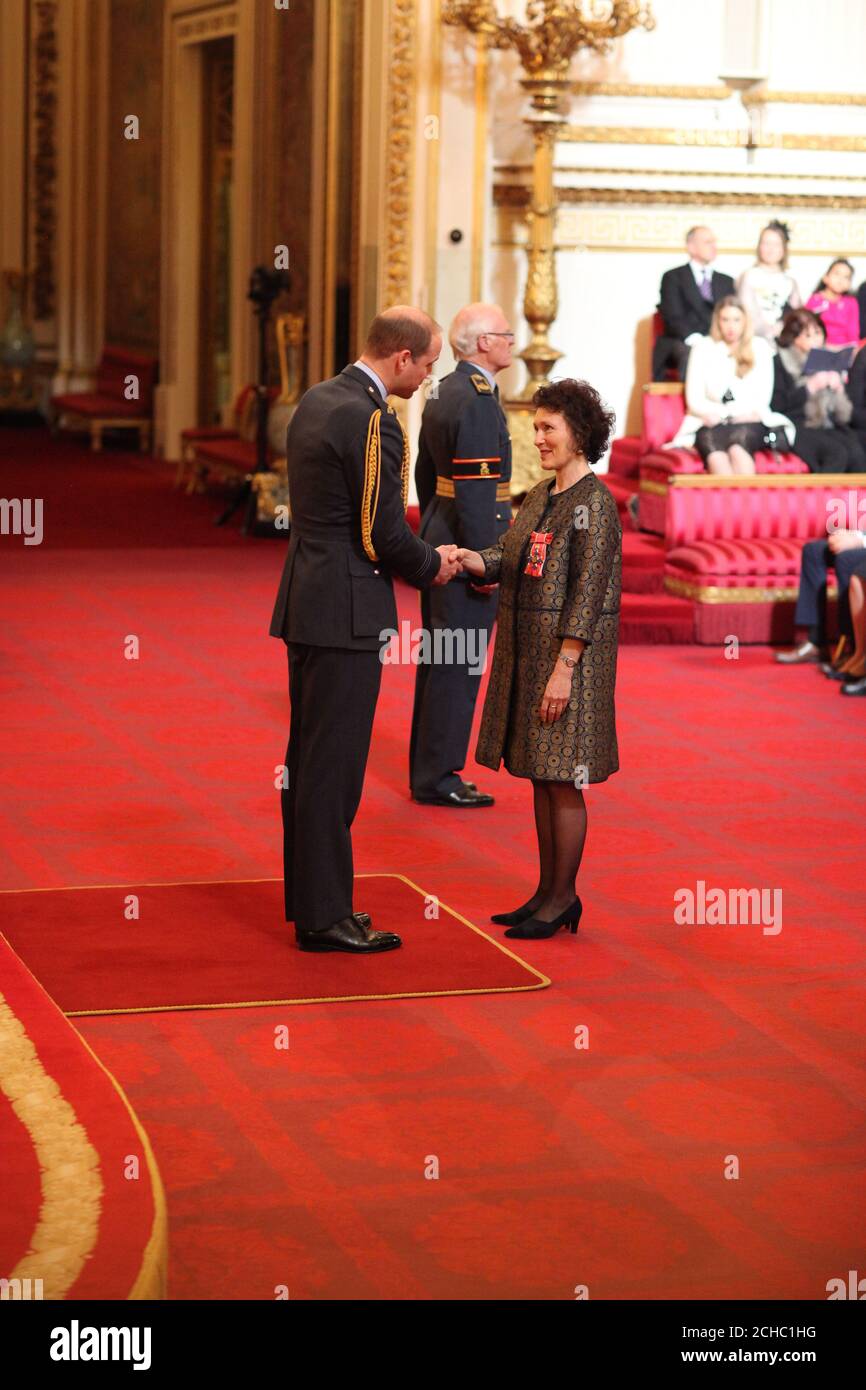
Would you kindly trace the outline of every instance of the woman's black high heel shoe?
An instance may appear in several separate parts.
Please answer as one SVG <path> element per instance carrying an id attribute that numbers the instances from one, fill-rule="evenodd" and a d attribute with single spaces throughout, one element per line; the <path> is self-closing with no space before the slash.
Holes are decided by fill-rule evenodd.
<path id="1" fill-rule="evenodd" d="M 511 927 L 516 925 L 531 918 L 535 912 L 536 908 L 527 904 L 525 904 L 513 911 L 491 915 L 490 921 L 496 924 Z"/>
<path id="2" fill-rule="evenodd" d="M 506 937 L 524 939 L 539 939 L 552 937 L 562 926 L 568 926 L 572 934 L 576 933 L 582 912 L 582 901 L 577 897 L 567 909 L 552 921 L 546 922 L 531 918 L 510 928 L 505 933 Z"/>

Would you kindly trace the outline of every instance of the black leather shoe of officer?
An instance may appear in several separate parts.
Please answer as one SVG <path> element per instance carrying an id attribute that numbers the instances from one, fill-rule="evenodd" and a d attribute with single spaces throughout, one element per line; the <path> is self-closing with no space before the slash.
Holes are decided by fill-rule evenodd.
<path id="1" fill-rule="evenodd" d="M 316 932 L 296 932 L 297 944 L 301 950 L 313 952 L 327 952 L 338 951 L 357 954 L 370 954 L 398 948 L 403 944 L 401 938 L 394 933 L 371 930 L 359 917 L 370 917 L 366 914 L 357 914 L 340 920 L 325 930 Z"/>
<path id="2" fill-rule="evenodd" d="M 840 693 L 846 696 L 862 696 L 866 695 L 866 675 L 856 680 L 846 682 L 841 688 Z"/>
<path id="3" fill-rule="evenodd" d="M 414 800 L 420 804 L 474 808 L 486 807 L 494 805 L 494 799 L 491 795 L 480 792 L 472 785 L 463 782 L 459 788 L 443 796 L 435 797 L 414 797 Z"/>

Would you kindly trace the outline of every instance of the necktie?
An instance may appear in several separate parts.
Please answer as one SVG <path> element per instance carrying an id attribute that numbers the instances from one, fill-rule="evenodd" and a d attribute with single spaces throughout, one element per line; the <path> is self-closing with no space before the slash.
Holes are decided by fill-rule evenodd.
<path id="1" fill-rule="evenodd" d="M 708 270 L 703 270 L 703 278 L 700 287 L 700 292 L 704 300 L 711 304 L 713 299 L 712 284 L 712 272 Z"/>

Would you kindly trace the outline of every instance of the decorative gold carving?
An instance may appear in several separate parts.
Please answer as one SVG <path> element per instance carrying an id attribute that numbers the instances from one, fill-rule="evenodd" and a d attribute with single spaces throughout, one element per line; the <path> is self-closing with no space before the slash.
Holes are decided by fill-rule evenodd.
<path id="1" fill-rule="evenodd" d="M 472 243 L 470 298 L 474 303 L 482 298 L 485 208 L 487 196 L 486 173 L 487 150 L 489 129 L 488 110 L 489 74 L 488 48 L 481 33 L 476 35 L 475 67 L 475 102 Z"/>
<path id="2" fill-rule="evenodd" d="M 300 399 L 303 379 L 303 349 L 305 334 L 305 317 L 301 314 L 286 313 L 278 315 L 275 321 L 275 333 L 279 362 L 281 389 L 276 403 L 285 404 L 294 404 Z"/>
<path id="3" fill-rule="evenodd" d="M 684 233 L 695 218 L 692 208 L 657 207 L 648 202 L 642 206 L 560 206 L 557 216 L 557 254 L 609 252 L 626 255 L 645 250 L 682 257 Z M 861 210 L 824 209 L 812 211 L 807 198 L 792 215 L 798 256 L 837 255 L 841 245 L 851 257 L 866 255 L 866 218 Z M 726 257 L 743 256 L 753 259 L 761 211 L 746 207 L 717 207 L 713 213 L 713 223 Z M 525 230 L 521 211 L 509 208 L 497 209 L 498 232 L 491 240 L 491 246 L 521 247 L 525 242 Z"/>
<path id="4" fill-rule="evenodd" d="M 662 84 L 639 84 L 577 81 L 570 87 L 574 95 L 589 97 L 634 97 L 725 101 L 733 95 L 733 91 L 724 84 L 697 86 Z"/>
<path id="5" fill-rule="evenodd" d="M 388 97 L 388 143 L 386 173 L 385 216 L 386 233 L 384 305 L 406 303 L 410 297 L 410 254 L 413 144 L 414 140 L 416 15 L 415 0 L 392 0 L 390 33 L 391 69 Z"/>
<path id="6" fill-rule="evenodd" d="M 182 43 L 194 43 L 220 36 L 234 34 L 238 29 L 239 17 L 237 8 L 223 8 L 217 11 L 187 18 L 175 20 L 175 30 L 178 40 Z"/>
<path id="7" fill-rule="evenodd" d="M 654 145 L 707 148 L 779 149 L 848 152 L 866 152 L 866 137 L 859 135 L 815 135 L 792 133 L 757 136 L 744 129 L 726 129 L 722 130 L 664 127 L 569 125 L 563 128 L 558 138 L 564 142 L 596 144 Z"/>
<path id="8" fill-rule="evenodd" d="M 539 455 L 534 442 L 534 410 L 527 406 L 526 400 L 507 400 L 502 402 L 507 418 L 512 447 L 512 465 L 510 485 L 511 497 L 523 496 L 539 481 L 541 474 Z"/>
<path id="9" fill-rule="evenodd" d="M 250 477 L 251 486 L 256 497 L 256 522 L 262 524 L 275 525 L 278 507 L 285 509 L 285 515 L 289 516 L 289 497 L 287 477 L 287 462 L 285 458 L 278 458 L 273 461 L 270 470 L 253 473 Z"/>
<path id="10" fill-rule="evenodd" d="M 104 1187 L 98 1154 L 70 1103 L 65 1099 L 56 1081 L 45 1069 L 35 1045 L 5 999 L 0 994 L 0 1087 L 30 1138 L 40 1172 L 41 1198 L 38 1220 L 27 1252 L 6 1277 L 13 1279 L 42 1279 L 44 1298 L 54 1300 L 65 1298 L 97 1244 Z"/>
<path id="11" fill-rule="evenodd" d="M 645 206 L 649 205 L 682 206 L 825 208 L 844 210 L 866 209 L 866 197 L 840 194 L 785 193 L 748 191 L 726 192 L 715 190 L 675 190 L 616 188 L 560 187 L 555 190 L 559 205 L 606 205 Z M 493 190 L 494 206 L 520 208 L 530 206 L 531 192 L 526 185 L 496 184 Z"/>
<path id="12" fill-rule="evenodd" d="M 693 100 L 726 100 L 735 94 L 726 84 L 695 86 L 686 85 L 591 82 L 575 82 L 570 90 L 576 95 L 590 97 L 655 98 Z M 742 93 L 743 105 L 794 104 L 847 106 L 866 106 L 866 93 L 841 93 L 760 89 Z"/>
<path id="13" fill-rule="evenodd" d="M 718 181 L 720 177 L 736 179 L 784 180 L 848 182 L 865 183 L 863 174 L 790 171 L 775 171 L 742 169 L 735 172 L 709 169 L 657 169 L 616 166 L 556 165 L 556 175 L 561 176 L 572 174 L 591 175 L 595 177 L 610 176 L 637 177 L 643 180 L 650 178 L 668 178 L 713 179 Z M 496 165 L 496 174 L 503 179 L 516 179 L 531 172 L 531 163 L 504 163 Z"/>
<path id="14" fill-rule="evenodd" d="M 797 588 L 786 588 L 726 587 L 696 584 L 667 575 L 664 580 L 665 590 L 674 595 L 707 604 L 789 602 L 795 601 L 799 593 Z"/>
<path id="15" fill-rule="evenodd" d="M 843 93 L 773 90 L 769 89 L 763 91 L 759 90 L 742 92 L 741 99 L 744 106 L 770 104 L 795 104 L 845 106 L 866 106 L 866 93 Z"/>
<path id="16" fill-rule="evenodd" d="M 575 0 L 527 0 L 524 23 L 498 16 L 494 0 L 446 0 L 442 14 L 444 23 L 461 27 L 480 36 L 490 48 L 515 50 L 525 73 L 520 83 L 530 100 L 534 114 L 527 119 L 534 141 L 532 197 L 527 213 L 529 262 L 523 309 L 531 330 L 531 340 L 519 355 L 526 364 L 530 379 L 520 396 L 527 400 L 548 378 L 551 367 L 563 354 L 549 343 L 548 331 L 558 309 L 554 248 L 556 205 L 553 177 L 555 143 L 564 128 L 564 110 L 570 94 L 568 73 L 574 53 L 588 49 L 597 53 L 609 52 L 613 40 L 640 26 L 650 31 L 656 25 L 648 5 L 641 0 L 610 0 L 605 13 L 599 14 L 594 6 L 589 16 Z"/>
<path id="17" fill-rule="evenodd" d="M 58 175 L 56 133 L 58 94 L 58 0 L 35 0 L 31 9 L 33 74 L 31 115 L 33 147 L 32 161 L 33 188 L 30 212 L 32 232 L 33 307 L 35 320 L 53 319 L 56 307 L 55 242 L 57 220 L 56 185 Z"/>

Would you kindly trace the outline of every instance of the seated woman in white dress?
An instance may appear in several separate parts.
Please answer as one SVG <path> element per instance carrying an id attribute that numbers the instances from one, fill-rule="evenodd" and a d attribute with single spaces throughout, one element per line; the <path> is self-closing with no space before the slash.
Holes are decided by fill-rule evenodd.
<path id="1" fill-rule="evenodd" d="M 773 219 L 762 231 L 759 238 L 756 263 L 741 274 L 736 283 L 737 296 L 750 317 L 754 336 L 765 338 L 773 343 L 780 333 L 784 315 L 788 310 L 800 307 L 803 301 L 795 279 L 788 270 L 789 231 L 786 224 Z"/>
<path id="2" fill-rule="evenodd" d="M 794 438 L 795 428 L 787 417 L 769 408 L 774 386 L 773 351 L 765 340 L 753 337 L 749 317 L 735 296 L 726 296 L 715 306 L 709 335 L 694 344 L 689 357 L 685 386 L 686 415 L 675 439 L 667 447 L 695 447 L 711 474 L 755 474 L 754 454 L 763 449 L 787 450 Z"/>

